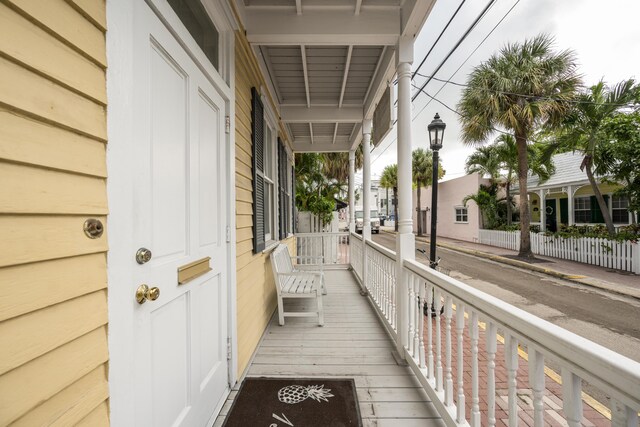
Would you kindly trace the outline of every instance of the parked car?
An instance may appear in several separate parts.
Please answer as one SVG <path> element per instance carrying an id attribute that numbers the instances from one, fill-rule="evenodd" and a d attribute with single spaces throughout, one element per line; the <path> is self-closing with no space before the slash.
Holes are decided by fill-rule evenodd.
<path id="1" fill-rule="evenodd" d="M 380 221 L 377 210 L 370 210 L 371 224 L 371 229 L 372 233 L 379 233 L 380 227 Z M 362 233 L 363 229 L 363 210 L 355 210 L 356 226 L 355 228 L 357 233 Z"/>

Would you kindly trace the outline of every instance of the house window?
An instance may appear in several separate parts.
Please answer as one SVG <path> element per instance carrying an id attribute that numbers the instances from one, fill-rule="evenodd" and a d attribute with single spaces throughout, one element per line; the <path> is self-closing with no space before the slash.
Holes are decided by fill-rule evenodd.
<path id="1" fill-rule="evenodd" d="M 277 137 L 276 125 L 274 116 L 264 108 L 261 98 L 256 89 L 252 87 L 252 109 L 251 113 L 252 151 L 253 233 L 253 253 L 263 252 L 267 242 L 284 239 L 288 233 L 292 231 L 292 220 L 294 185 L 292 162 L 288 158 L 284 144 Z"/>
<path id="2" fill-rule="evenodd" d="M 202 3 L 200 0 L 168 0 L 169 4 L 195 41 L 215 68 L 218 69 L 219 63 L 219 34 Z"/>
<path id="3" fill-rule="evenodd" d="M 576 197 L 574 204 L 574 217 L 575 223 L 587 223 L 591 222 L 591 210 L 590 197 Z"/>
<path id="4" fill-rule="evenodd" d="M 455 222 L 460 223 L 468 223 L 468 208 L 464 207 L 456 207 L 455 210 Z"/>
<path id="5" fill-rule="evenodd" d="M 623 224 L 628 224 L 629 222 L 628 200 L 626 197 L 612 196 L 612 219 L 614 223 Z"/>

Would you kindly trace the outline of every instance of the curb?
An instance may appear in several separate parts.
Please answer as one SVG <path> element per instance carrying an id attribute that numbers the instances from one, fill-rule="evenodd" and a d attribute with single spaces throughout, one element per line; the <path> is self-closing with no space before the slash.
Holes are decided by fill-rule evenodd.
<path id="1" fill-rule="evenodd" d="M 591 287 L 620 295 L 629 297 L 640 300 L 640 290 L 635 293 L 630 293 L 616 288 L 615 284 L 605 285 L 601 283 L 596 283 L 589 281 L 589 277 L 585 276 L 568 274 L 551 269 L 508 258 L 498 255 L 492 254 L 478 250 L 459 247 L 443 243 L 437 243 L 437 246 L 447 249 L 470 255 L 521 268 L 545 274 Z M 416 240 L 423 242 L 430 242 L 425 238 L 418 238 L 416 235 Z M 380 230 L 390 234 L 396 234 L 396 231 Z"/>

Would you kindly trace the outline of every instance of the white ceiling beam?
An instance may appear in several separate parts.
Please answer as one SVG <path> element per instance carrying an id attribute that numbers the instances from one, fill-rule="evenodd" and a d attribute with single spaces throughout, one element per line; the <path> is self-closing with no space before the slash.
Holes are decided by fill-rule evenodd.
<path id="1" fill-rule="evenodd" d="M 334 144 L 328 143 L 318 143 L 312 144 L 307 140 L 294 140 L 293 144 L 293 148 L 294 152 L 346 152 L 350 150 L 350 146 L 347 142 Z"/>
<path id="2" fill-rule="evenodd" d="M 373 75 L 366 92 L 364 98 L 365 102 L 370 93 L 374 83 L 376 77 L 378 73 L 382 63 L 385 57 L 386 50 L 390 48 L 386 47 L 388 46 L 384 46 L 379 58 L 378 59 Z"/>
<path id="3" fill-rule="evenodd" d="M 307 62 L 306 53 L 306 49 L 304 45 L 301 45 L 301 51 L 303 71 L 305 87 L 307 104 L 307 108 L 311 106 L 310 97 L 309 82 L 308 75 Z"/>
<path id="4" fill-rule="evenodd" d="M 344 71 L 342 85 L 339 100 L 338 107 L 340 108 L 342 107 L 345 90 L 349 71 L 352 54 L 353 50 L 353 46 L 351 44 L 348 49 L 347 57 L 345 63 L 345 67 Z"/>
<path id="5" fill-rule="evenodd" d="M 295 1 L 296 5 L 296 11 L 297 15 L 302 15 L 302 2 L 301 0 L 297 0 Z"/>
<path id="6" fill-rule="evenodd" d="M 363 113 L 362 106 L 335 108 L 337 107 L 318 107 L 314 106 L 310 108 L 299 107 L 281 106 L 280 113 L 281 120 L 286 123 L 350 123 L 361 122 L 363 119 Z"/>
<path id="7" fill-rule="evenodd" d="M 354 13 L 356 16 L 360 14 L 360 12 L 362 4 L 362 0 L 356 0 L 355 13 Z"/>
<path id="8" fill-rule="evenodd" d="M 312 10 L 336 10 L 349 11 L 353 12 L 354 8 L 354 0 L 305 0 L 304 7 L 305 11 Z M 297 8 L 288 0 L 281 1 L 265 0 L 253 0 L 245 5 L 242 0 L 236 0 L 236 3 L 239 4 L 239 8 L 250 10 L 250 9 L 259 10 L 277 9 L 281 10 L 292 11 Z M 400 8 L 401 0 L 396 0 L 392 1 L 386 0 L 367 0 L 366 4 L 362 6 L 361 10 L 397 10 Z"/>
<path id="9" fill-rule="evenodd" d="M 333 135 L 332 144 L 336 145 L 335 144 L 337 135 L 338 127 L 339 123 L 335 123 L 334 131 Z"/>
<path id="10" fill-rule="evenodd" d="M 403 36 L 408 36 L 415 37 L 419 33 L 437 0 L 406 0 L 402 6 L 401 15 L 401 32 Z"/>
<path id="11" fill-rule="evenodd" d="M 356 125 L 352 131 L 349 141 L 349 149 L 351 150 L 355 150 L 358 146 L 360 144 L 362 137 L 362 122 L 361 122 L 357 124 Z"/>
<path id="12" fill-rule="evenodd" d="M 314 142 L 313 126 L 312 123 L 309 123 L 310 135 L 311 144 L 315 143 Z"/>
<path id="13" fill-rule="evenodd" d="M 317 45 L 395 45 L 400 35 L 400 10 L 388 10 L 363 12 L 358 16 L 337 11 L 327 11 L 323 10 L 309 11 L 305 5 L 305 13 L 301 15 L 295 15 L 265 10 L 260 11 L 249 9 L 245 10 L 247 37 L 251 44 L 288 45 L 296 44 Z"/>

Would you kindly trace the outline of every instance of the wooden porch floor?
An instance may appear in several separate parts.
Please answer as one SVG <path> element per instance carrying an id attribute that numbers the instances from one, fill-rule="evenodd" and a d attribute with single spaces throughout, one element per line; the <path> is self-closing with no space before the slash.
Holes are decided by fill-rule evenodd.
<path id="1" fill-rule="evenodd" d="M 249 377 L 326 377 L 355 378 L 363 426 L 444 426 L 434 407 L 409 368 L 397 365 L 391 353 L 394 349 L 393 343 L 367 299 L 359 294 L 359 288 L 350 271 L 334 270 L 325 272 L 328 294 L 323 299 L 325 310 L 325 326 L 320 328 L 314 318 L 286 318 L 285 326 L 279 326 L 275 315 L 247 373 Z M 230 408 L 238 389 L 239 383 L 229 397 L 214 425 L 221 425 Z M 285 300 L 285 304 L 301 304 L 297 301 Z"/>

